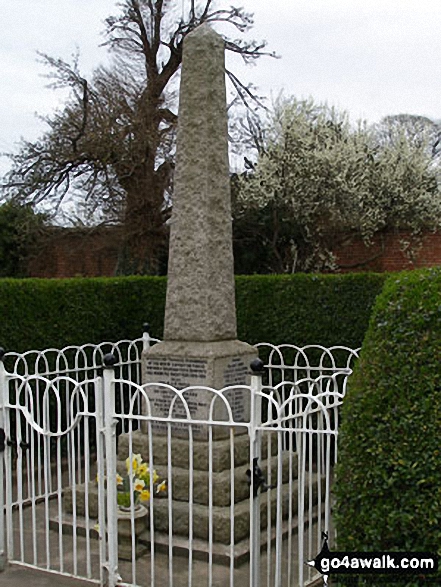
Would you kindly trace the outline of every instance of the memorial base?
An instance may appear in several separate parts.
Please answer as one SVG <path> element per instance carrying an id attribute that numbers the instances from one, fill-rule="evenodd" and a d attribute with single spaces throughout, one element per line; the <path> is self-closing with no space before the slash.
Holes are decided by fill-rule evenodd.
<path id="1" fill-rule="evenodd" d="M 232 448 L 231 438 L 220 439 L 209 442 L 202 440 L 190 442 L 182 438 L 171 438 L 171 448 L 163 434 L 153 435 L 150 442 L 148 435 L 139 430 L 119 437 L 117 471 L 124 472 L 126 459 L 129 453 L 142 455 L 144 461 L 148 463 L 150 450 L 152 466 L 162 478 L 167 478 L 170 495 L 161 493 L 154 497 L 152 505 L 148 502 L 144 505 L 152 517 L 155 533 L 153 538 L 150 534 L 150 524 L 136 520 L 139 525 L 136 540 L 136 556 L 141 556 L 151 548 L 153 539 L 157 552 L 170 552 L 170 514 L 172 526 L 172 547 L 174 553 L 187 557 L 190 546 L 195 558 L 208 561 L 209 557 L 219 564 L 229 565 L 232 558 L 235 566 L 248 560 L 250 545 L 250 489 L 246 472 L 249 467 L 250 451 L 249 437 L 245 434 L 234 435 Z M 278 457 L 278 445 L 271 433 L 263 435 L 261 442 L 262 459 L 258 461 L 267 479 L 272 485 L 279 477 L 277 467 L 281 467 L 281 486 L 259 496 L 261 530 L 260 543 L 262 548 L 275 540 L 278 494 L 281 500 L 280 510 L 282 538 L 294 532 L 297 524 L 298 483 L 297 476 L 297 455 L 287 451 Z M 63 531 L 72 532 L 73 524 L 78 534 L 87 512 L 90 527 L 84 529 L 93 537 L 99 538 L 94 526 L 97 520 L 99 503 L 97 482 L 92 481 L 86 486 L 77 486 L 74 509 L 71 489 L 64 494 Z M 310 500 L 316 504 L 318 489 L 325 495 L 325 477 L 320 482 L 315 474 L 311 474 L 309 483 L 305 486 L 304 502 L 310 524 L 314 522 L 319 512 L 308 510 Z M 122 540 L 119 536 L 120 558 L 131 556 L 131 539 Z M 59 529 L 58 519 L 50 521 L 54 528 Z M 268 535 L 268 521 L 272 531 Z M 118 521 L 119 533 L 123 530 Z M 190 544 L 190 527 L 193 540 Z M 73 518 L 75 508 L 75 523 Z"/>
<path id="2" fill-rule="evenodd" d="M 237 340 L 211 342 L 192 342 L 166 341 L 158 344 L 143 354 L 143 384 L 149 384 L 146 390 L 150 401 L 154 446 L 154 466 L 161 476 L 166 476 L 169 454 L 172 460 L 173 472 L 171 483 L 173 519 L 173 534 L 189 537 L 189 499 L 192 494 L 193 536 L 203 542 L 209 540 L 209 517 L 211 512 L 213 543 L 227 545 L 231 539 L 231 503 L 234 503 L 234 543 L 247 538 L 249 533 L 249 490 L 246 473 L 249 466 L 249 441 L 245 424 L 250 421 L 250 364 L 257 356 L 256 348 Z M 156 509 L 158 531 L 168 532 L 168 515 L 164 502 Z M 148 435 L 142 433 L 136 438 L 141 444 L 135 449 L 146 457 Z M 180 399 L 174 391 L 156 384 L 167 384 L 179 390 L 185 390 Z M 170 423 L 153 421 L 155 416 L 170 419 Z M 166 432 L 172 436 L 171 447 L 167 447 L 167 440 L 164 436 Z M 232 495 L 231 475 L 234 475 L 234 495 Z M 124 454 L 123 440 L 118 454 Z M 231 443 L 231 430 L 234 430 L 234 444 Z M 137 443 L 132 437 L 132 451 Z"/>
<path id="3" fill-rule="evenodd" d="M 235 566 L 248 559 L 250 544 L 250 516 L 251 512 L 250 489 L 246 472 L 249 467 L 250 451 L 249 436 L 244 434 L 234 435 L 233 451 L 230 439 L 220 439 L 209 442 L 202 440 L 190 441 L 182 438 L 172 438 L 170 448 L 163 435 L 153 435 L 151 442 L 145 433 L 138 431 L 129 435 L 124 433 L 119 439 L 118 464 L 121 468 L 130 450 L 143 456 L 146 462 L 151 448 L 154 468 L 162 479 L 171 469 L 171 479 L 168 479 L 169 490 L 172 496 L 171 507 L 167 496 L 153 499 L 153 515 L 155 531 L 155 544 L 168 548 L 170 537 L 170 520 L 172 524 L 173 549 L 182 554 L 188 553 L 190 532 L 192 537 L 192 548 L 195 558 L 207 559 L 210 548 L 218 563 L 228 565 L 232 556 Z M 269 521 L 275 533 L 277 514 L 277 495 L 281 497 L 282 535 L 288 534 L 296 526 L 297 510 L 297 455 L 286 452 L 281 459 L 277 455 L 278 443 L 272 440 L 270 448 L 267 444 L 269 436 L 265 435 L 262 440 L 260 465 L 266 476 L 274 482 L 278 477 L 278 468 L 280 464 L 282 485 L 279 491 L 275 488 L 260 496 L 261 547 L 276 538 L 267 532 Z M 291 525 L 288 524 L 289 502 L 293 504 Z M 308 489 L 305 494 L 306 504 L 309 498 Z M 189 465 L 191 461 L 193 466 L 190 474 Z M 314 483 L 313 492 L 318 491 Z"/>
<path id="4" fill-rule="evenodd" d="M 233 421 L 238 424 L 249 422 L 250 412 L 250 390 L 240 386 L 250 386 L 250 362 L 257 357 L 257 349 L 247 344 L 236 340 L 215 342 L 186 342 L 168 341 L 157 344 L 143 354 L 143 384 L 150 384 L 147 389 L 152 417 L 173 418 L 172 431 L 174 436 L 188 437 L 190 424 L 193 438 L 209 439 L 209 422 L 220 422 Z M 183 399 L 177 397 L 173 391 L 163 386 L 153 384 L 167 384 L 179 390 L 190 388 L 183 395 Z M 217 437 L 230 434 L 228 427 L 214 426 Z M 154 422 L 155 432 L 166 432 L 168 428 L 167 423 Z M 217 391 L 227 388 L 231 388 L 221 393 L 227 400 L 228 407 Z M 210 391 L 204 388 L 209 388 L 216 391 Z M 177 418 L 183 422 L 176 422 Z"/>

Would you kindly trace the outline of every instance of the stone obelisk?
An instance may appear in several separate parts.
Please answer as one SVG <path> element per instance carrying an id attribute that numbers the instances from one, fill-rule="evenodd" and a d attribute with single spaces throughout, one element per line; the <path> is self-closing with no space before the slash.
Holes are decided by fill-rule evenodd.
<path id="1" fill-rule="evenodd" d="M 179 389 L 195 385 L 208 386 L 216 389 L 247 383 L 249 363 L 257 354 L 253 347 L 237 340 L 229 165 L 224 50 L 224 39 L 204 23 L 185 38 L 180 92 L 174 196 L 171 223 L 168 276 L 165 318 L 164 341 L 154 346 L 144 357 L 144 382 L 168 383 Z M 228 395 L 235 421 L 245 421 L 248 417 L 248 395 L 242 389 Z M 193 418 L 201 420 L 208 418 L 210 396 L 198 395 L 189 398 L 188 404 Z M 164 416 L 168 408 L 163 388 L 152 394 L 153 413 Z M 194 429 L 195 437 L 204 438 L 208 428 L 201 426 Z"/>

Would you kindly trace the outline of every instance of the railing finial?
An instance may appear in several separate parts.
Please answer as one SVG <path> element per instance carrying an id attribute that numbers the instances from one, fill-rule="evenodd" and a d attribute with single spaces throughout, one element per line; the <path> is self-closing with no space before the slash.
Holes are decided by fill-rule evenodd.
<path id="1" fill-rule="evenodd" d="M 116 356 L 112 353 L 106 353 L 108 354 L 104 355 L 103 360 L 105 367 L 110 368 L 111 368 L 117 363 L 117 359 Z"/>
<path id="2" fill-rule="evenodd" d="M 262 373 L 264 369 L 264 365 L 263 361 L 259 358 L 257 358 L 250 362 L 250 367 L 253 373 L 257 375 Z"/>

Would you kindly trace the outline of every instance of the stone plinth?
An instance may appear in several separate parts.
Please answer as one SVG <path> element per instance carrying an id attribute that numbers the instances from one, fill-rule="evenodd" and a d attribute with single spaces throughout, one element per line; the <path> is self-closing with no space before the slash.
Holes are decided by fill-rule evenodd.
<path id="1" fill-rule="evenodd" d="M 247 550 L 243 545 L 249 538 L 250 518 L 250 490 L 246 474 L 250 459 L 250 446 L 248 436 L 240 435 L 234 438 L 233 464 L 230 439 L 219 439 L 209 443 L 195 440 L 192 445 L 193 474 L 189 470 L 189 443 L 186 439 L 172 437 L 170 452 L 166 440 L 158 435 L 152 435 L 153 467 L 161 477 L 167 477 L 170 464 L 173 476 L 168 481 L 173 496 L 172 505 L 173 535 L 182 540 L 189 537 L 189 499 L 192 494 L 193 510 L 193 536 L 200 541 L 199 548 L 204 553 L 203 543 L 209 540 L 209 520 L 212 516 L 213 542 L 225 547 L 231 543 L 231 515 L 234 520 L 234 545 L 243 544 L 236 550 L 242 554 Z M 293 516 L 296 516 L 297 492 L 297 455 L 286 452 L 281 458 L 282 482 L 282 506 L 284 519 L 288 516 L 290 499 L 294 500 Z M 122 463 L 131 446 L 133 453 L 140 453 L 146 459 L 149 452 L 149 438 L 139 430 L 130 435 L 121 435 L 119 443 L 119 457 Z M 273 438 L 270 452 L 268 445 L 268 434 L 262 438 L 262 455 L 266 456 L 259 464 L 267 477 L 271 469 L 272 483 L 277 479 L 279 460 L 277 456 L 278 444 Z M 154 499 L 154 526 L 160 537 L 169 533 L 169 503 L 166 497 Z M 261 529 L 265 528 L 269 519 L 275 524 L 277 512 L 277 489 L 272 489 L 269 494 L 263 494 L 260 502 L 261 512 Z M 212 453 L 212 467 L 211 476 L 207 469 L 210 449 Z M 234 478 L 234 495 L 231 494 L 231 478 L 232 474 Z M 262 545 L 267 540 L 262 533 Z M 171 463 L 167 460 L 171 455 Z"/>
<path id="2" fill-rule="evenodd" d="M 256 356 L 256 350 L 250 345 L 237 341 L 207 342 L 186 342 L 166 341 L 151 348 L 143 357 L 143 383 L 166 383 L 180 390 L 193 386 L 200 387 L 187 391 L 184 396 L 186 405 L 179 399 L 171 411 L 172 401 L 176 393 L 161 386 L 148 386 L 147 391 L 152 416 L 182 418 L 182 423 L 173 422 L 172 429 L 174 434 L 188 437 L 189 430 L 187 406 L 192 420 L 233 421 L 238 424 L 249 422 L 250 414 L 250 389 L 241 389 L 237 386 L 249 385 L 249 364 Z M 193 438 L 208 438 L 210 427 L 206 424 L 192 424 Z M 223 394 L 231 408 L 231 415 L 220 397 L 215 393 L 200 388 L 207 387 L 218 390 L 231 386 L 233 388 Z M 217 437 L 229 434 L 229 427 L 214 426 L 213 431 Z M 166 432 L 168 424 L 156 422 L 154 426 L 155 431 Z"/>
<path id="3" fill-rule="evenodd" d="M 246 472 L 249 467 L 250 455 L 250 443 L 247 435 L 234 436 L 233 452 L 229 439 L 220 439 L 211 441 L 195 440 L 192 444 L 191 458 L 193 465 L 192 479 L 189 471 L 190 453 L 188 440 L 172 436 L 170 448 L 166 437 L 154 434 L 151 440 L 141 430 L 119 437 L 119 460 L 117 470 L 122 474 L 125 470 L 125 459 L 129 453 L 140 453 L 146 462 L 152 448 L 152 466 L 162 478 L 168 478 L 170 466 L 172 473 L 168 480 L 173 499 L 171 504 L 173 541 L 173 553 L 188 557 L 190 524 L 189 501 L 191 494 L 193 503 L 192 544 L 194 558 L 208 559 L 211 525 L 213 542 L 213 560 L 220 564 L 230 565 L 231 515 L 234 520 L 234 541 L 233 556 L 235 565 L 247 560 L 249 555 L 250 493 Z M 261 450 L 262 458 L 259 463 L 266 477 L 274 483 L 278 477 L 279 461 L 281 466 L 282 532 L 283 536 L 290 534 L 296 526 L 298 481 L 297 476 L 297 455 L 285 452 L 279 460 L 275 434 L 263 434 Z M 98 516 L 98 487 L 96 481 L 91 481 L 88 486 L 80 485 L 76 487 L 75 516 L 78 533 L 83 526 L 92 537 L 99 538 L 93 527 Z M 152 511 L 148 502 L 144 505 L 153 517 L 155 533 L 155 550 L 169 553 L 170 504 L 168 495 L 162 493 L 154 497 Z M 277 517 L 277 488 L 272 488 L 269 493 L 262 494 L 260 501 L 261 547 L 275 540 L 275 524 Z M 137 538 L 136 555 L 141 555 L 152 547 L 148 516 L 136 521 L 135 533 L 140 534 Z M 63 528 L 68 532 L 73 529 L 73 500 L 72 489 L 67 489 L 64 496 Z M 126 532 L 126 537 L 120 536 L 120 556 L 130 558 L 131 536 Z M 317 501 L 318 480 L 316 475 L 312 474 L 312 501 Z M 305 512 L 309 509 L 309 482 L 305 487 Z M 272 535 L 268 537 L 267 524 L 270 519 L 273 524 Z M 232 499 L 230 475 L 234 475 L 234 494 Z M 210 451 L 212 466 L 211 475 L 207 468 Z M 58 530 L 58 519 L 50 520 L 54 528 Z M 90 528 L 86 529 L 86 502 Z M 291 501 L 292 507 L 292 523 L 288 524 Z M 118 525 L 119 533 L 125 532 L 120 519 Z M 321 481 L 322 495 L 325 490 L 325 477 Z M 270 447 L 267 441 L 273 436 Z M 127 548 L 122 545 L 125 540 Z M 314 509 L 313 516 L 318 514 Z"/>

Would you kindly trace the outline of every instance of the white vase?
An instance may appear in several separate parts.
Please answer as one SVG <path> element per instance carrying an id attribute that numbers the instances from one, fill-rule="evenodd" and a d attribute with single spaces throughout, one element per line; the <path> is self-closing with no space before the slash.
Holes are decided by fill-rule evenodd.
<path id="1" fill-rule="evenodd" d="M 126 560 L 132 560 L 133 550 L 133 543 L 135 547 L 135 557 L 137 558 L 147 550 L 139 545 L 139 537 L 146 528 L 147 521 L 149 512 L 145 506 L 138 504 L 132 509 L 122 506 L 118 506 L 118 552 L 119 558 Z M 133 517 L 133 531 L 134 533 L 132 537 L 132 515 Z"/>

